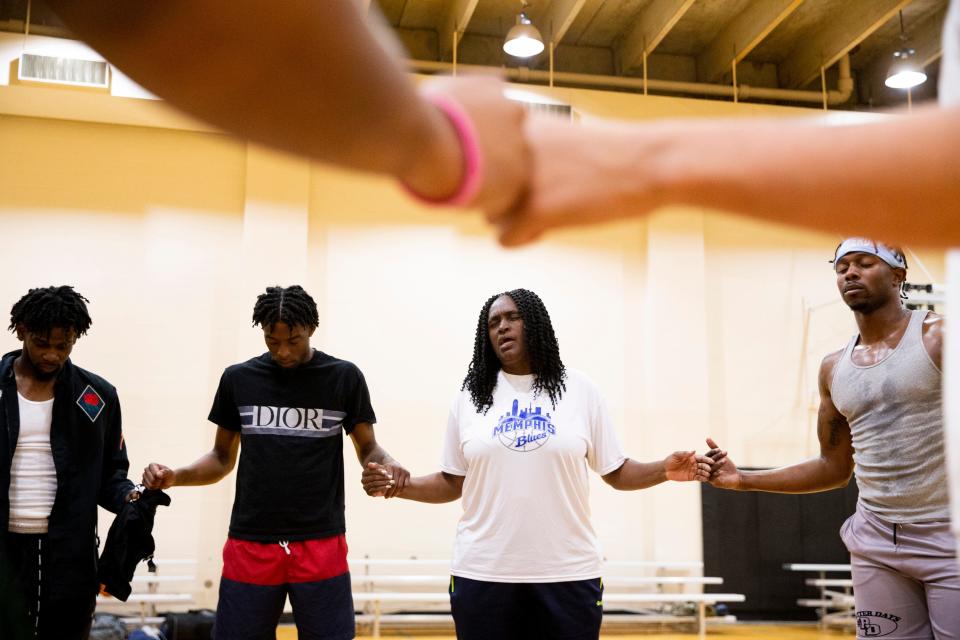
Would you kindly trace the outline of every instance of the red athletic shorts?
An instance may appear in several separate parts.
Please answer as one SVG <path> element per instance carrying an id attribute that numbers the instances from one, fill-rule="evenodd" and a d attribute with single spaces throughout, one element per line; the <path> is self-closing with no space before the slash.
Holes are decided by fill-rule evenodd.
<path id="1" fill-rule="evenodd" d="M 265 586 L 326 580 L 348 572 L 347 557 L 347 546 L 344 534 L 327 538 L 277 543 L 264 543 L 228 538 L 223 550 L 223 577 L 234 581 Z"/>

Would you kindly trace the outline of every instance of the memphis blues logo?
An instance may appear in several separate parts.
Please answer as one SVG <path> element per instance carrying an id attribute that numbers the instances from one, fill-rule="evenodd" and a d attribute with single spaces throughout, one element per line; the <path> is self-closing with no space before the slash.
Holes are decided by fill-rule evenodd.
<path id="1" fill-rule="evenodd" d="M 507 448 L 513 451 L 528 452 L 538 449 L 543 446 L 556 431 L 555 427 L 551 422 L 549 413 L 543 413 L 541 407 L 529 405 L 526 409 L 519 409 L 519 401 L 515 399 L 512 405 L 512 411 L 500 417 L 492 433 L 492 438 L 496 438 Z"/>

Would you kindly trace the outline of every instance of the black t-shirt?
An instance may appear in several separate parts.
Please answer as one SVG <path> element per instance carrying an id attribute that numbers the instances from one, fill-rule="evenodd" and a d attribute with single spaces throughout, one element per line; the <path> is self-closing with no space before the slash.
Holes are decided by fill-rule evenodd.
<path id="1" fill-rule="evenodd" d="M 219 426 L 242 434 L 234 504 L 229 531 L 231 537 L 262 542 L 313 539 L 345 533 L 342 432 L 350 433 L 357 423 L 376 421 L 365 380 L 360 370 L 352 363 L 316 351 L 310 361 L 294 369 L 285 369 L 274 363 L 269 353 L 227 368 L 222 377 L 208 420 Z"/>

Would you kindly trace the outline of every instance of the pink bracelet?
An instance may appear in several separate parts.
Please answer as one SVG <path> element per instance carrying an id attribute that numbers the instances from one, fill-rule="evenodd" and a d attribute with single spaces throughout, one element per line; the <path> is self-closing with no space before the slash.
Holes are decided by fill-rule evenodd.
<path id="1" fill-rule="evenodd" d="M 460 185 L 455 193 L 445 198 L 431 198 L 414 191 L 408 184 L 402 183 L 406 191 L 421 202 L 438 206 L 465 206 L 475 199 L 482 185 L 484 174 L 484 165 L 476 130 L 468 114 L 458 102 L 444 94 L 429 94 L 425 97 L 446 116 L 453 126 L 459 140 L 464 156 L 464 176 Z"/>

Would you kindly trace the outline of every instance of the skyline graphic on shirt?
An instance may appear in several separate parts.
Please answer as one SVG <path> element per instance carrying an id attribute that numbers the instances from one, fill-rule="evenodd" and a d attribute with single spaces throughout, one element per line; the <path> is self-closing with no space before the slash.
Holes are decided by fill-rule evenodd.
<path id="1" fill-rule="evenodd" d="M 514 399 L 510 411 L 499 417 L 492 431 L 491 438 L 497 438 L 503 446 L 512 451 L 525 452 L 535 451 L 547 443 L 552 435 L 556 434 L 556 428 L 551 421 L 551 414 L 544 412 L 542 407 L 528 404 L 526 408 L 520 408 L 518 399 Z"/>

